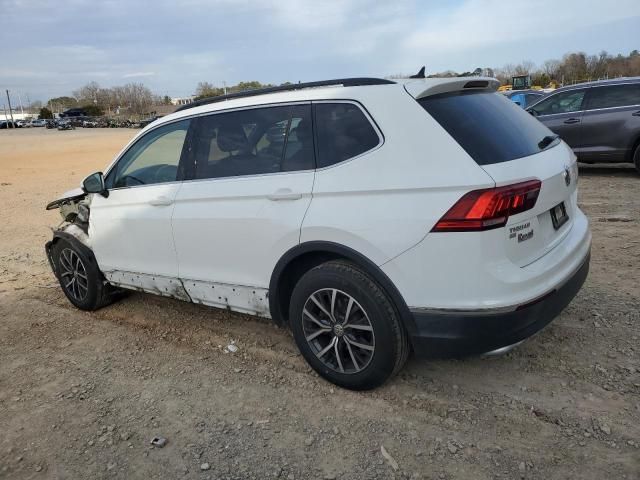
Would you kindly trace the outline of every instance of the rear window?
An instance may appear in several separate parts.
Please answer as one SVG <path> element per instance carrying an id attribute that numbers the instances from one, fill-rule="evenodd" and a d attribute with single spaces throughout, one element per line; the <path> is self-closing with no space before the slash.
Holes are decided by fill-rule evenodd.
<path id="1" fill-rule="evenodd" d="M 531 155 L 540 152 L 539 143 L 544 137 L 553 134 L 545 126 L 502 94 L 485 92 L 456 92 L 432 96 L 417 100 L 420 104 L 462 147 L 479 165 L 495 164 Z"/>

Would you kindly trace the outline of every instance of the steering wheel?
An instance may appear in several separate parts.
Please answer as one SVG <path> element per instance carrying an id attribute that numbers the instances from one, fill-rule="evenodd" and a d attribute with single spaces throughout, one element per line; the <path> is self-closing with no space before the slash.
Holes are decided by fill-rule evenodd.
<path id="1" fill-rule="evenodd" d="M 158 182 L 170 181 L 174 181 L 176 176 L 174 174 L 173 177 L 175 178 L 170 179 L 166 179 L 162 177 L 162 172 L 168 169 L 173 175 L 173 169 L 177 167 L 171 165 L 165 164 L 160 166 L 159 166 L 156 172 L 155 173 L 155 181 Z M 177 168 L 176 171 L 177 173 Z"/>
<path id="2" fill-rule="evenodd" d="M 118 183 L 122 183 L 126 186 L 128 184 L 128 180 L 130 179 L 140 185 L 144 185 L 146 183 L 145 182 L 138 178 L 132 175 L 125 175 L 119 179 Z"/>

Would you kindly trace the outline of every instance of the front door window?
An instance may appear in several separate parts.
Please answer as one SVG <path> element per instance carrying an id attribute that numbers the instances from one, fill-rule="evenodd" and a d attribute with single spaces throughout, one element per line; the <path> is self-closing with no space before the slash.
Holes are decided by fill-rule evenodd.
<path id="1" fill-rule="evenodd" d="M 180 168 L 180 161 L 190 120 L 183 120 L 153 130 L 142 137 L 121 157 L 116 166 L 109 174 L 106 181 L 107 188 L 118 188 L 171 182 L 181 179 Z"/>

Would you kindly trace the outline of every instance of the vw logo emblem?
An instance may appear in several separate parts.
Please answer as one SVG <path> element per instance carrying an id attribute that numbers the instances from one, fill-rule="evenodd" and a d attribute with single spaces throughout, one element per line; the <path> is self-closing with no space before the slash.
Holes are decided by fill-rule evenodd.
<path id="1" fill-rule="evenodd" d="M 566 167 L 563 174 L 565 183 L 567 187 L 571 184 L 571 176 L 570 171 L 568 167 Z"/>

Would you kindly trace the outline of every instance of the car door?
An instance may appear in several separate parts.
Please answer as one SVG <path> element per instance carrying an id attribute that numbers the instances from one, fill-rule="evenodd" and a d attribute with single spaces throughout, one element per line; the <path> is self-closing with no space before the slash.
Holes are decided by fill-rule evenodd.
<path id="1" fill-rule="evenodd" d="M 299 243 L 301 223 L 310 202 L 314 179 L 314 154 L 310 103 L 251 108 L 210 114 L 197 119 L 193 135 L 194 179 L 184 182 L 176 197 L 172 223 L 179 265 L 179 274 L 192 301 L 268 317 L 268 286 L 274 266 L 284 253 Z"/>
<path id="2" fill-rule="evenodd" d="M 582 160 L 597 162 L 621 162 L 626 161 L 631 148 L 640 131 L 640 83 L 622 84 L 595 86 L 589 90 L 586 100 L 586 109 L 582 121 L 582 127 L 584 139 L 580 154 Z"/>
<path id="3" fill-rule="evenodd" d="M 527 109 L 531 113 L 535 115 L 542 123 L 559 136 L 576 152 L 580 149 L 582 140 L 581 127 L 584 99 L 587 88 L 581 88 L 556 93 L 549 96 Z"/>
<path id="4" fill-rule="evenodd" d="M 108 196 L 94 195 L 90 207 L 89 235 L 94 253 L 101 269 L 107 278 L 115 284 L 142 289 L 165 295 L 185 297 L 179 288 L 177 259 L 171 226 L 171 218 L 174 200 L 183 176 L 183 165 L 181 159 L 190 144 L 186 141 L 190 120 L 182 120 L 154 128 L 135 141 L 118 160 L 106 175 L 105 184 L 108 190 Z"/>

